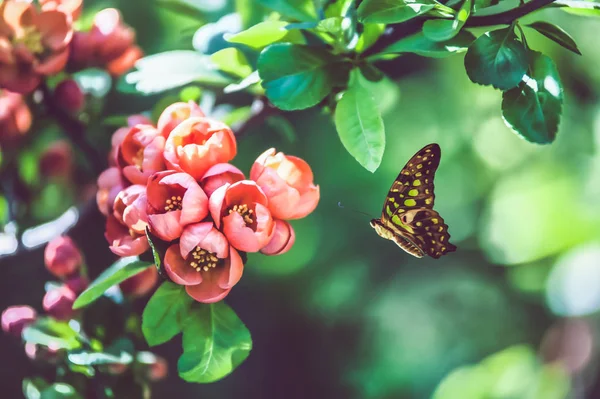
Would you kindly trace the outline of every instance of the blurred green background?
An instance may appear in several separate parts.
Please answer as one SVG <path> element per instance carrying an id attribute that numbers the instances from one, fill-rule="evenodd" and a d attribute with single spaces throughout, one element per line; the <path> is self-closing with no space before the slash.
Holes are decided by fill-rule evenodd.
<path id="1" fill-rule="evenodd" d="M 322 195 L 318 209 L 306 219 L 293 222 L 297 241 L 291 252 L 278 257 L 250 256 L 243 278 L 226 300 L 251 330 L 255 346 L 248 359 L 230 376 L 212 385 L 191 385 L 177 378 L 176 359 L 181 350 L 178 338 L 156 350 L 170 361 L 169 379 L 157 385 L 153 397 L 210 398 L 428 398 L 445 399 L 498 398 L 524 399 L 600 398 L 597 345 L 600 323 L 600 63 L 598 44 L 600 18 L 580 17 L 556 9 L 539 12 L 526 20 L 548 20 L 559 24 L 574 36 L 584 56 L 575 56 L 532 31 L 527 31 L 530 47 L 551 56 L 559 67 L 566 98 L 557 141 L 550 146 L 538 146 L 521 139 L 504 125 L 500 112 L 501 92 L 471 84 L 464 71 L 462 54 L 439 61 L 407 56 L 380 65 L 394 79 L 384 83 L 380 100 L 386 128 L 387 144 L 382 166 L 373 175 L 365 170 L 343 149 L 329 115 L 317 110 L 284 114 L 293 126 L 294 135 L 285 135 L 269 124 L 255 128 L 240 139 L 235 165 L 247 173 L 256 156 L 269 147 L 306 159 L 312 167 Z M 376 235 L 365 216 L 350 211 L 351 207 L 378 217 L 387 191 L 407 159 L 424 145 L 439 142 L 443 158 L 436 176 L 436 208 L 445 219 L 457 251 L 439 260 L 416 259 Z M 233 1 L 207 2 L 204 20 L 185 18 L 147 0 L 85 1 L 85 17 L 108 5 L 120 9 L 126 22 L 136 29 L 140 45 L 148 55 L 171 49 L 191 49 L 191 36 L 202 23 L 208 23 L 233 10 Z M 40 250 L 1 259 L 1 307 L 23 303 L 40 308 L 46 276 Z M 2 336 L 1 350 L 12 366 L 0 368 L 3 397 L 20 398 L 20 380 L 35 370 L 14 341 Z M 78 228 L 73 237 L 84 248 L 91 270 L 101 270 L 112 259 L 103 240 L 103 217 L 95 214 L 93 223 Z M 151 97 L 116 95 L 109 102 L 109 112 L 124 114 L 147 110 L 169 93 Z M 551 362 L 560 358 L 566 369 Z"/>

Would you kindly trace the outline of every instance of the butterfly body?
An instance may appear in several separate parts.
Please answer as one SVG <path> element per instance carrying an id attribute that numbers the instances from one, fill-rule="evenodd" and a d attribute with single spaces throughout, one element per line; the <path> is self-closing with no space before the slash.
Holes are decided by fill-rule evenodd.
<path id="1" fill-rule="evenodd" d="M 381 218 L 372 220 L 371 225 L 381 237 L 393 241 L 404 250 L 414 256 L 420 258 L 426 255 L 437 258 L 449 252 L 455 251 L 456 247 L 448 241 L 450 237 L 447 226 L 442 218 L 433 208 L 435 196 L 433 182 L 435 172 L 440 163 L 441 151 L 440 146 L 434 143 L 426 146 L 414 155 L 404 167 L 392 185 L 385 200 Z"/>

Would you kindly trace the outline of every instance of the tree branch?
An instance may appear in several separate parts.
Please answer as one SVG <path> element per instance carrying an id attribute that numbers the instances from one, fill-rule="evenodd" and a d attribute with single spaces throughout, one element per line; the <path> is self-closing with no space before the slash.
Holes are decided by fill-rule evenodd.
<path id="1" fill-rule="evenodd" d="M 43 101 L 46 108 L 63 130 L 73 144 L 77 146 L 85 155 L 95 176 L 99 175 L 106 167 L 106 160 L 100 154 L 94 146 L 86 140 L 86 125 L 78 120 L 74 119 L 56 104 L 49 88 L 45 81 L 40 86 L 43 96 Z"/>
<path id="2" fill-rule="evenodd" d="M 464 26 L 468 28 L 501 25 L 510 25 L 513 21 L 542 8 L 552 3 L 557 0 L 533 0 L 521 6 L 495 14 L 482 16 L 472 15 L 466 22 Z M 382 35 L 376 43 L 364 53 L 364 57 L 377 53 L 391 44 L 401 39 L 419 32 L 427 18 L 423 17 L 418 17 L 402 23 L 389 25 L 389 31 Z"/>
<path id="3" fill-rule="evenodd" d="M 510 25 L 513 21 L 542 8 L 554 2 L 556 0 L 533 0 L 521 6 L 500 13 L 482 16 L 473 16 L 467 20 L 464 26 L 467 27 L 478 27 L 500 25 Z"/>

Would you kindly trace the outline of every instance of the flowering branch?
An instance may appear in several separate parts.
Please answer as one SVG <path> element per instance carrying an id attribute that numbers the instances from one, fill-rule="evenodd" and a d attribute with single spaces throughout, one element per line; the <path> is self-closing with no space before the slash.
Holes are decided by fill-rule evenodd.
<path id="1" fill-rule="evenodd" d="M 73 118 L 64 111 L 54 100 L 51 91 L 44 81 L 40 86 L 43 96 L 43 102 L 47 110 L 54 118 L 74 145 L 80 148 L 85 155 L 90 164 L 92 170 L 96 176 L 102 172 L 106 166 L 106 162 L 94 146 L 87 141 L 85 137 L 87 128 L 85 124 Z"/>

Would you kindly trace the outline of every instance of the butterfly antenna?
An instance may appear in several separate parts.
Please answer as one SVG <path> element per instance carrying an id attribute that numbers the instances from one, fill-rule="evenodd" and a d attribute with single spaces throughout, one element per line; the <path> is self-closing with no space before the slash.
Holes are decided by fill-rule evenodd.
<path id="1" fill-rule="evenodd" d="M 365 215 L 371 218 L 372 218 L 372 215 L 369 214 L 364 212 L 349 208 L 347 209 L 357 213 Z M 340 200 L 338 203 L 338 207 L 344 209 L 346 209 L 342 204 Z"/>

